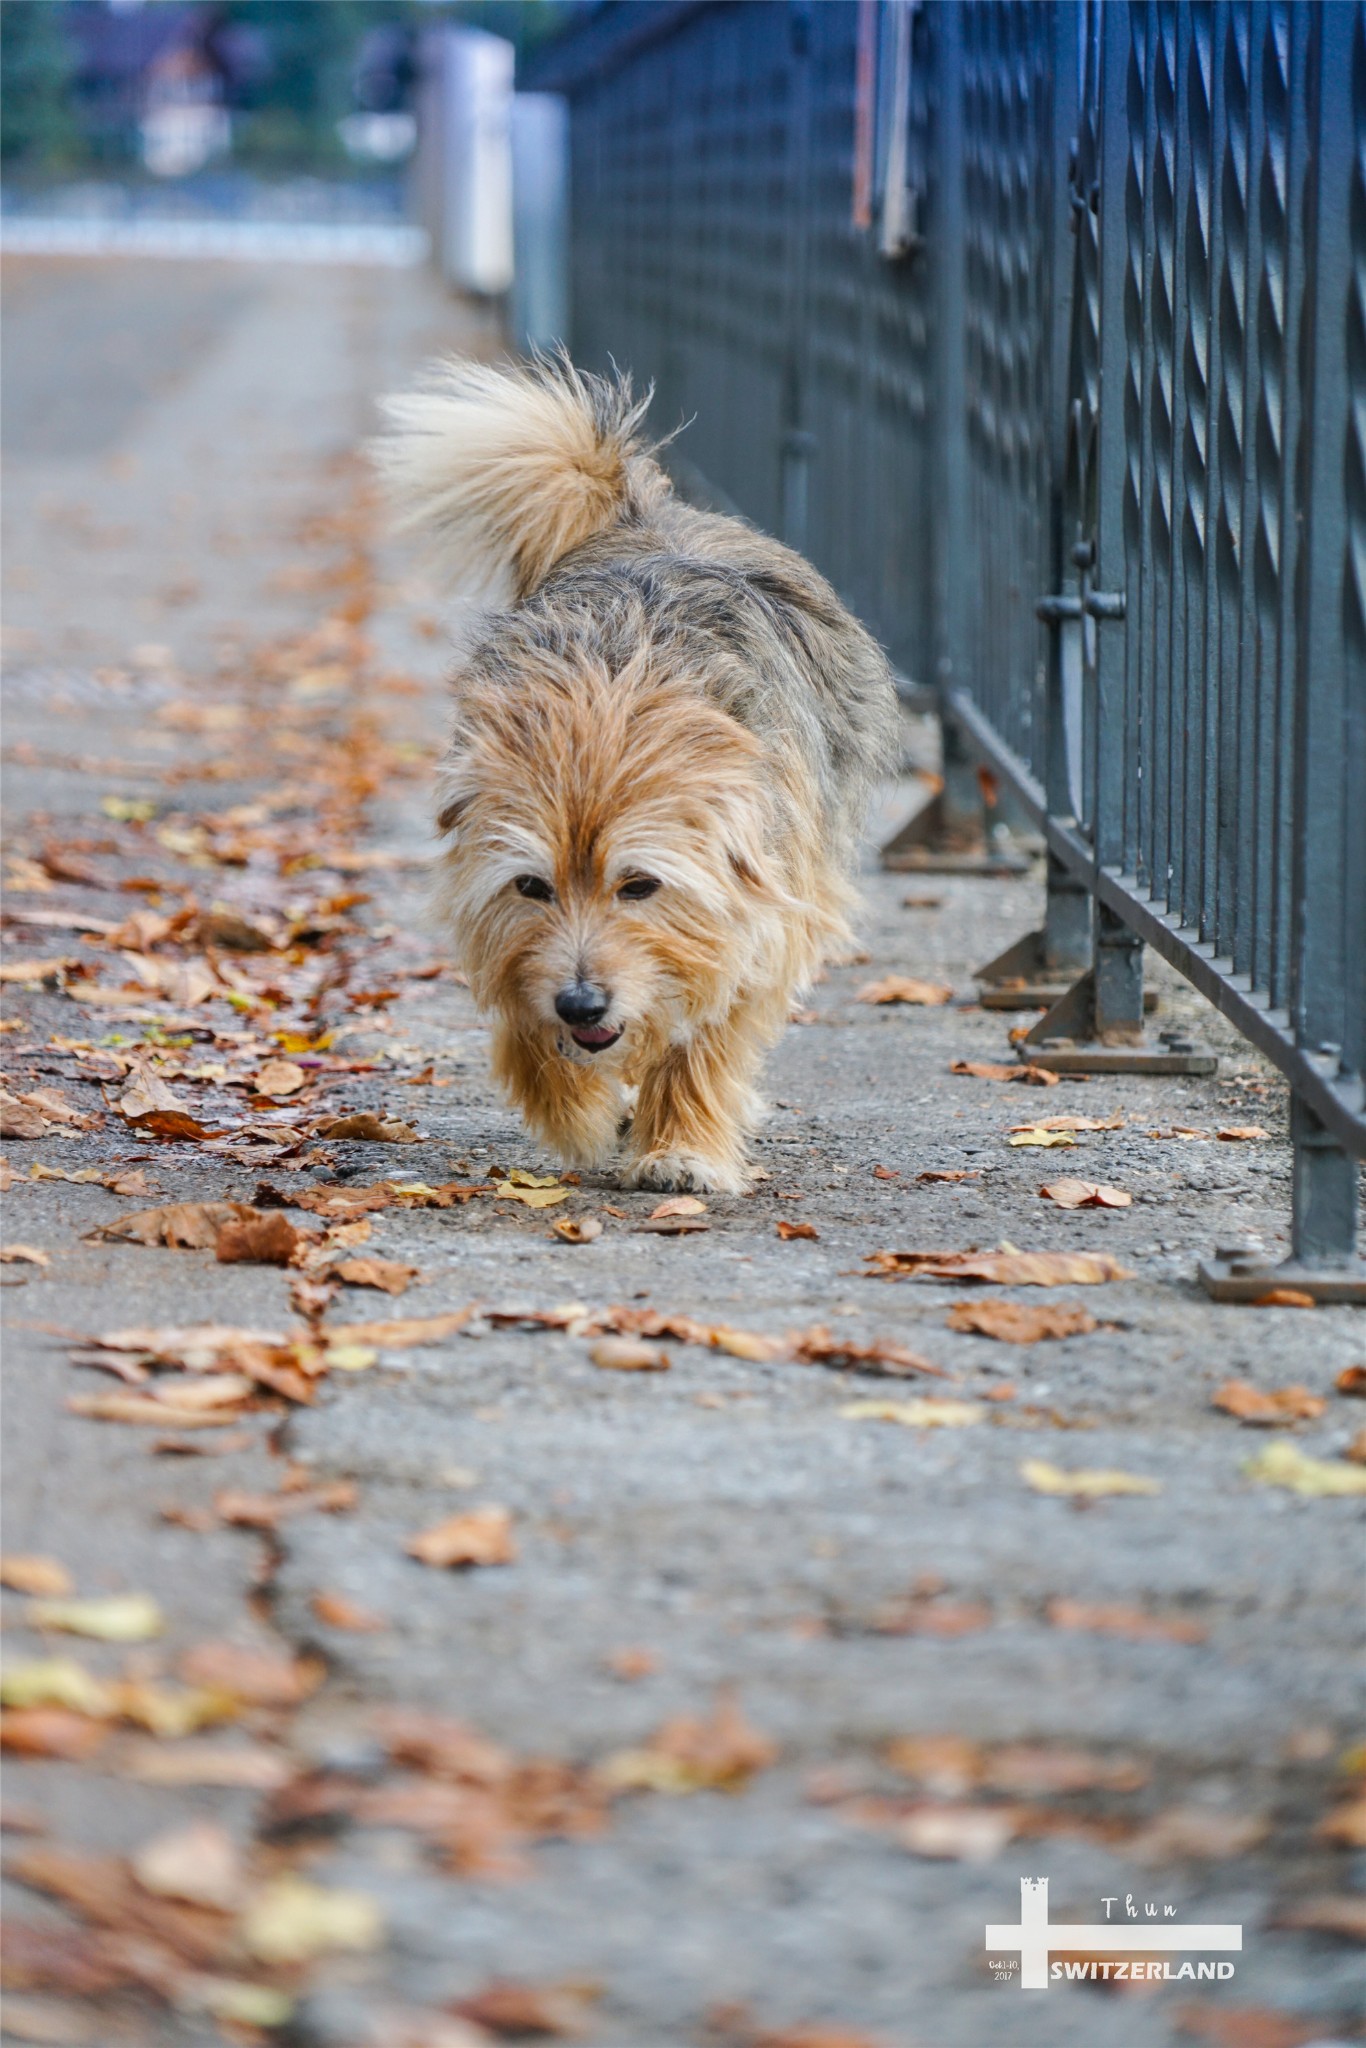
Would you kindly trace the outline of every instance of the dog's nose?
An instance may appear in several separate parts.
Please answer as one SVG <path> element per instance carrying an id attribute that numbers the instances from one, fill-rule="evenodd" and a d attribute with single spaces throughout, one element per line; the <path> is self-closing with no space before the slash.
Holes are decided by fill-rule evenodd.
<path id="1" fill-rule="evenodd" d="M 562 988 L 555 1000 L 555 1007 L 560 1017 L 571 1026 L 591 1026 L 597 1024 L 606 1013 L 610 1003 L 610 995 L 589 982 L 579 981 Z"/>

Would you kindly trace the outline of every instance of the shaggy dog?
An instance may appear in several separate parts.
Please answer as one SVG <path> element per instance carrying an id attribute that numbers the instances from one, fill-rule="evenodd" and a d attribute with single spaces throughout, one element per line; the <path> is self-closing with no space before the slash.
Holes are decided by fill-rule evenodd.
<path id="1" fill-rule="evenodd" d="M 849 878 L 867 790 L 892 757 L 896 699 L 885 656 L 806 561 L 740 521 L 683 506 L 638 431 L 648 400 L 634 403 L 628 379 L 598 379 L 557 358 L 514 369 L 447 363 L 422 391 L 390 400 L 379 457 L 403 525 L 429 531 L 450 574 L 500 591 L 506 608 L 480 616 L 454 678 L 455 729 L 439 783 L 439 826 L 448 839 L 440 897 L 477 1005 L 493 1019 L 493 1070 L 531 1128 L 568 1164 L 602 1166 L 624 1138 L 627 1185 L 736 1192 L 746 1184 L 746 1138 L 760 1115 L 757 1070 L 824 956 L 848 943 Z"/>

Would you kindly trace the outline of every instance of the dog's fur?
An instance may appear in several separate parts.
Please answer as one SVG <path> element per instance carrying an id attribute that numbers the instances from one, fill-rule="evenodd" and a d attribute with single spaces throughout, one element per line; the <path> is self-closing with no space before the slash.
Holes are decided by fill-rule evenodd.
<path id="1" fill-rule="evenodd" d="M 612 1158 L 627 1114 L 625 1180 L 640 1187 L 739 1190 L 745 1183 L 745 1140 L 761 1110 L 754 1084 L 761 1061 L 823 957 L 847 942 L 853 854 L 868 788 L 892 757 L 896 700 L 885 656 L 805 560 L 741 522 L 683 506 L 637 431 L 644 412 L 626 378 L 596 379 L 559 358 L 513 369 L 457 362 L 439 367 L 425 390 L 387 402 L 393 429 L 378 453 L 402 521 L 435 537 L 447 572 L 467 586 L 499 581 L 512 602 L 480 623 L 455 677 L 456 727 L 440 780 L 439 825 L 448 838 L 441 898 L 478 1006 L 494 1017 L 494 1071 L 532 1129 L 567 1163 L 600 1167 Z M 556 1013 L 557 993 L 588 982 L 611 997 L 599 1031 L 621 1030 L 610 1047 L 587 1050 Z M 623 883 L 660 884 L 647 901 L 621 897 Z"/>

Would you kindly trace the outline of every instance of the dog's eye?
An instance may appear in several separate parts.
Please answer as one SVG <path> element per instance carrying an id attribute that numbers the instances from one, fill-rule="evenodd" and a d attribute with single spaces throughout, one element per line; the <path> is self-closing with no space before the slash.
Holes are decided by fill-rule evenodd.
<path id="1" fill-rule="evenodd" d="M 642 901 L 654 895 L 662 885 L 657 879 L 645 876 L 637 876 L 631 878 L 622 884 L 617 892 L 620 899 L 631 902 Z"/>
<path id="2" fill-rule="evenodd" d="M 531 900 L 546 902 L 553 900 L 553 891 L 551 885 L 539 876 L 529 874 L 516 877 L 515 886 L 521 896 Z"/>

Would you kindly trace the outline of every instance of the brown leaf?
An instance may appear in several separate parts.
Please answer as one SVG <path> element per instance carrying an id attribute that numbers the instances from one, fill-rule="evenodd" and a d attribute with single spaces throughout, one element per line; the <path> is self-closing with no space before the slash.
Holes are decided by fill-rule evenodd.
<path id="1" fill-rule="evenodd" d="M 1055 1086 L 1060 1078 L 1049 1070 L 1022 1063 L 1004 1063 L 965 1061 L 960 1060 L 950 1063 L 950 1072 L 1004 1082 L 1022 1083 L 1028 1085 Z"/>
<path id="2" fill-rule="evenodd" d="M 1342 1453 L 1344 1459 L 1357 1464 L 1366 1465 L 1366 1427 L 1357 1432 Z"/>
<path id="3" fill-rule="evenodd" d="M 223 1912 L 234 1912 L 245 1898 L 245 1872 L 241 1856 L 227 1830 L 214 1820 L 198 1819 L 159 1834 L 141 1846 L 129 1860 L 132 1873 L 144 1891 Z"/>
<path id="4" fill-rule="evenodd" d="M 171 1745 L 155 1739 L 130 1738 L 120 1745 L 116 1761 L 121 1774 L 139 1782 L 170 1787 L 218 1787 L 267 1792 L 276 1790 L 293 1777 L 295 1766 L 283 1751 L 257 1743 L 227 1743 L 211 1738 L 187 1737 Z"/>
<path id="5" fill-rule="evenodd" d="M 342 1593 L 319 1588 L 312 1596 L 310 1604 L 315 1617 L 326 1626 L 346 1632 L 365 1633 L 382 1631 L 390 1625 L 385 1617 L 355 1602 Z"/>
<path id="6" fill-rule="evenodd" d="M 1261 1307 L 1286 1307 L 1298 1309 L 1314 1309 L 1317 1305 L 1315 1297 L 1307 1291 L 1286 1287 L 1274 1287 L 1255 1298 L 1251 1305 Z"/>
<path id="7" fill-rule="evenodd" d="M 258 1094 L 277 1099 L 295 1094 L 305 1087 L 309 1078 L 308 1073 L 294 1062 L 286 1059 L 274 1058 L 265 1062 L 254 1078 L 254 1086 Z"/>
<path id="8" fill-rule="evenodd" d="M 1366 1398 L 1366 1365 L 1358 1364 L 1342 1369 L 1335 1381 L 1336 1392 L 1344 1396 L 1358 1398 Z"/>
<path id="9" fill-rule="evenodd" d="M 1271 1138 L 1271 1133 L 1260 1125 L 1230 1127 L 1216 1130 L 1215 1136 L 1218 1140 L 1229 1142 L 1265 1140 Z"/>
<path id="10" fill-rule="evenodd" d="M 535 1986 L 497 1978 L 465 1998 L 453 2002 L 446 2010 L 499 2038 L 570 2038 L 584 2033 L 591 1993 L 578 1986 Z"/>
<path id="11" fill-rule="evenodd" d="M 9 1554 L 0 1557 L 0 1584 L 21 1593 L 42 1598 L 64 1598 L 74 1591 L 70 1573 L 59 1561 L 46 1556 L 30 1554 Z"/>
<path id="12" fill-rule="evenodd" d="M 137 1425 L 148 1424 L 164 1429 L 220 1428 L 236 1418 L 222 1408 L 190 1406 L 151 1394 L 70 1395 L 64 1404 L 67 1411 L 83 1418 Z"/>
<path id="13" fill-rule="evenodd" d="M 1359 1893 L 1314 1894 L 1276 1909 L 1267 1923 L 1271 1926 L 1337 1935 L 1366 1944 L 1366 1895 Z"/>
<path id="14" fill-rule="evenodd" d="M 1234 1378 L 1223 1383 L 1211 1397 L 1212 1405 L 1247 1424 L 1274 1426 L 1315 1419 L 1326 1411 L 1327 1401 L 1299 1385 L 1263 1392 L 1247 1381 Z"/>
<path id="15" fill-rule="evenodd" d="M 689 1195 L 682 1195 L 669 1198 L 659 1204 L 651 1211 L 649 1220 L 656 1221 L 668 1218 L 697 1216 L 706 1212 L 707 1204 L 696 1197 Z"/>
<path id="16" fill-rule="evenodd" d="M 1124 1127 L 1125 1119 L 1121 1113 L 1105 1119 L 1073 1115 L 1062 1115 L 1041 1119 L 1033 1119 L 1028 1123 L 1010 1127 L 1016 1133 L 1035 1131 L 1068 1133 L 1117 1130 Z"/>
<path id="17" fill-rule="evenodd" d="M 1264 1840 L 1271 1828 L 1262 1816 L 1239 1814 L 1216 1808 L 1192 1805 L 1167 1809 L 1149 1822 L 1132 1838 L 1125 1852 L 1143 1862 L 1162 1863 L 1190 1859 L 1223 1859 L 1243 1855 Z"/>
<path id="18" fill-rule="evenodd" d="M 881 1251 L 863 1256 L 870 1269 L 869 1277 L 890 1278 L 907 1277 L 979 1281 L 1002 1285 L 1038 1286 L 1089 1285 L 1133 1277 L 1133 1272 L 1109 1255 L 1097 1253 L 947 1252 L 905 1252 Z"/>
<path id="19" fill-rule="evenodd" d="M 82 964 L 73 956 L 21 959 L 0 964 L 0 983 L 39 984 L 44 983 L 55 984 L 74 968 Z"/>
<path id="20" fill-rule="evenodd" d="M 855 999 L 861 1003 L 877 1005 L 900 1004 L 923 1006 L 940 1006 L 952 1000 L 953 989 L 949 986 L 899 975 L 890 975 L 880 980 L 867 984 L 858 991 Z"/>
<path id="21" fill-rule="evenodd" d="M 820 1234 L 815 1225 L 809 1222 L 796 1222 L 784 1218 L 777 1221 L 775 1227 L 778 1236 L 782 1241 L 803 1240 L 817 1240 Z"/>
<path id="22" fill-rule="evenodd" d="M 634 1682 L 651 1675 L 659 1669 L 661 1660 L 657 1652 L 642 1646 L 626 1646 L 611 1652 L 604 1659 L 605 1666 L 613 1676 L 628 1682 Z"/>
<path id="23" fill-rule="evenodd" d="M 671 1214 L 663 1216 L 653 1216 L 635 1226 L 636 1233 L 679 1236 L 707 1232 L 711 1227 L 708 1218 L 691 1214 Z"/>
<path id="24" fill-rule="evenodd" d="M 766 1769 L 777 1760 L 778 1746 L 747 1722 L 732 1694 L 722 1690 L 709 1719 L 683 1715 L 665 1722 L 644 1748 L 614 1753 L 600 1768 L 600 1774 L 611 1789 L 686 1793 L 704 1789 L 739 1789 L 757 1772 Z"/>
<path id="25" fill-rule="evenodd" d="M 174 1204 L 131 1212 L 98 1229 L 92 1235 L 150 1246 L 164 1245 L 170 1248 L 197 1249 L 214 1247 L 224 1227 L 250 1219 L 256 1214 L 247 1204 L 229 1201 Z"/>
<path id="26" fill-rule="evenodd" d="M 1073 1209 L 1082 1207 L 1123 1208 L 1132 1205 L 1132 1195 L 1112 1186 L 1076 1179 L 1064 1179 L 1040 1188 L 1040 1196 L 1053 1202 L 1059 1207 Z"/>
<path id="27" fill-rule="evenodd" d="M 136 1068 L 112 1106 L 123 1119 L 133 1122 L 153 1113 L 168 1112 L 188 1113 L 189 1107 L 157 1074 L 146 1068 Z"/>
<path id="28" fill-rule="evenodd" d="M 916 1182 L 925 1184 L 946 1183 L 956 1183 L 980 1177 L 980 1172 L 976 1170 L 924 1170 L 916 1174 Z"/>
<path id="29" fill-rule="evenodd" d="M 105 1740 L 108 1730 L 104 1722 L 59 1706 L 36 1706 L 0 1712 L 0 1748 L 17 1754 L 78 1762 L 86 1760 Z"/>
<path id="30" fill-rule="evenodd" d="M 597 1217 L 589 1216 L 581 1218 L 562 1217 L 552 1225 L 552 1233 L 566 1242 L 573 1244 L 590 1243 L 602 1235 L 603 1225 Z"/>
<path id="31" fill-rule="evenodd" d="M 1182 1615 L 1157 1615 L 1143 1609 L 1115 1603 L 1090 1603 L 1055 1597 L 1047 1603 L 1046 1617 L 1050 1624 L 1063 1630 L 1109 1634 L 1133 1641 L 1169 1641 L 1192 1645 L 1204 1642 L 1208 1636 L 1207 1626 L 1196 1619 Z"/>
<path id="32" fill-rule="evenodd" d="M 402 1145 L 421 1143 L 421 1134 L 412 1126 L 401 1119 L 370 1112 L 358 1112 L 340 1118 L 319 1122 L 316 1135 L 331 1141 L 351 1140 Z"/>
<path id="33" fill-rule="evenodd" d="M 1315 1831 L 1319 1838 L 1352 1849 L 1366 1849 L 1366 1791 L 1358 1791 L 1330 1811 Z"/>
<path id="34" fill-rule="evenodd" d="M 407 1554 L 430 1566 L 438 1567 L 503 1565 L 514 1561 L 517 1553 L 512 1533 L 512 1518 L 507 1508 L 494 1504 L 487 1504 L 447 1518 L 435 1526 L 412 1537 L 405 1546 Z"/>
<path id="35" fill-rule="evenodd" d="M 227 1695 L 246 1706 L 296 1707 L 315 1692 L 326 1674 L 319 1659 L 300 1657 L 271 1648 L 248 1648 L 225 1640 L 209 1640 L 194 1647 L 180 1659 L 179 1674 L 187 1684 Z"/>
<path id="36" fill-rule="evenodd" d="M 225 1223 L 218 1232 L 215 1240 L 216 1256 L 220 1263 L 252 1263 L 279 1266 L 288 1266 L 301 1245 L 308 1241 L 307 1235 L 294 1226 L 280 1210 L 262 1214 L 248 1208 L 236 1219 Z"/>
<path id="37" fill-rule="evenodd" d="M 37 1139 L 48 1133 L 52 1126 L 39 1109 L 24 1103 L 0 1088 L 0 1138 L 25 1139 Z"/>
<path id="38" fill-rule="evenodd" d="M 412 1281 L 420 1277 L 420 1268 L 402 1262 L 374 1257 L 361 1257 L 341 1261 L 328 1268 L 329 1274 L 351 1285 L 376 1289 L 397 1296 L 404 1292 Z"/>
<path id="39" fill-rule="evenodd" d="M 321 1485 L 265 1495 L 250 1493 L 236 1489 L 222 1489 L 214 1496 L 214 1507 L 221 1520 L 231 1525 L 274 1531 L 282 1522 L 312 1512 L 338 1513 L 351 1511 L 357 1504 L 359 1496 L 355 1482 L 338 1480 Z"/>
<path id="40" fill-rule="evenodd" d="M 946 1318 L 947 1326 L 955 1331 L 974 1333 L 1002 1341 L 1025 1344 L 1089 1333 L 1097 1328 L 1096 1319 L 1083 1307 L 1061 1304 L 1024 1305 L 997 1298 L 954 1304 Z"/>
<path id="41" fill-rule="evenodd" d="M 670 1369 L 670 1359 L 658 1346 L 630 1336 L 606 1336 L 589 1346 L 589 1357 L 594 1364 L 603 1369 L 622 1372 L 660 1372 Z"/>
<path id="42" fill-rule="evenodd" d="M 863 1372 L 885 1377 L 902 1377 L 920 1374 L 947 1378 L 943 1369 L 925 1360 L 910 1350 L 884 1339 L 864 1343 L 842 1336 L 835 1336 L 825 1326 L 813 1326 L 793 1339 L 792 1357 L 799 1362 Z"/>

